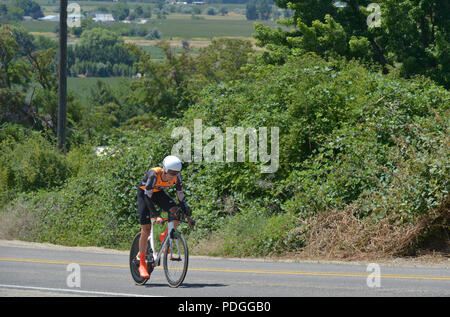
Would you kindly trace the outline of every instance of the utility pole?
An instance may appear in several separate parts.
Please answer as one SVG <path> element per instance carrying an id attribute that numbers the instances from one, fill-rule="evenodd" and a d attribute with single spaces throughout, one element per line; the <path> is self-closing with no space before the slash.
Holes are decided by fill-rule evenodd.
<path id="1" fill-rule="evenodd" d="M 60 0 L 59 46 L 59 80 L 58 103 L 58 114 L 57 131 L 58 147 L 65 155 L 66 151 L 66 124 L 67 102 L 67 12 L 68 0 Z"/>

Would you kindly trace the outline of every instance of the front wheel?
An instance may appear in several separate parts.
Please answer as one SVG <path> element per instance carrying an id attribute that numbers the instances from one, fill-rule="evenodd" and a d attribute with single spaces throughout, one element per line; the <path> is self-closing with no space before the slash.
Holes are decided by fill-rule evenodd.
<path id="1" fill-rule="evenodd" d="M 188 266 L 188 248 L 187 243 L 184 237 L 181 233 L 177 232 L 173 232 L 172 236 L 166 245 L 164 253 L 163 264 L 165 275 L 170 287 L 179 287 L 183 282 L 187 272 Z"/>

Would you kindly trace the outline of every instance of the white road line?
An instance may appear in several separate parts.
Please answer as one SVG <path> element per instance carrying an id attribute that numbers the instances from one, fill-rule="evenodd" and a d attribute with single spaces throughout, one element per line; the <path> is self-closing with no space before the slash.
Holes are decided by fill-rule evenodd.
<path id="1" fill-rule="evenodd" d="M 35 290 L 50 291 L 59 292 L 67 292 L 83 294 L 101 295 L 108 296 L 120 296 L 141 297 L 157 297 L 159 296 L 147 295 L 138 294 L 120 293 L 107 292 L 89 291 L 70 289 L 52 288 L 36 287 L 30 286 L 10 285 L 0 284 L 0 289 L 1 287 L 6 288 L 26 289 Z"/>

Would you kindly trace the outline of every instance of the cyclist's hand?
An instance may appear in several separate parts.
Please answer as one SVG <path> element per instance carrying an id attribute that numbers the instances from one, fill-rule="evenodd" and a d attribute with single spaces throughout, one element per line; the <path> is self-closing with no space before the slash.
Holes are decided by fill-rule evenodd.
<path id="1" fill-rule="evenodd" d="M 158 224 L 162 224 L 163 220 L 161 217 L 157 217 L 156 219 L 156 223 Z"/>
<path id="2" fill-rule="evenodd" d="M 186 201 L 181 201 L 179 205 L 179 206 L 185 215 L 187 216 L 191 215 L 191 210 L 187 204 Z"/>
<path id="3" fill-rule="evenodd" d="M 188 216 L 186 216 L 186 217 L 188 221 L 188 225 L 192 228 L 194 227 L 196 222 Z"/>

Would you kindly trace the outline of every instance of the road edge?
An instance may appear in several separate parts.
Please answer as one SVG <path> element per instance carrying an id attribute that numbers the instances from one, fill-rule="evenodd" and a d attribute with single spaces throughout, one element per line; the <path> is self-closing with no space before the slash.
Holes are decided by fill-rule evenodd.
<path id="1" fill-rule="evenodd" d="M 433 262 L 418 258 L 403 258 L 381 259 L 374 261 L 345 261 L 335 260 L 309 259 L 281 258 L 245 258 L 219 257 L 195 255 L 191 255 L 192 258 L 201 259 L 213 259 L 220 260 L 225 259 L 233 261 L 247 261 L 270 262 L 304 263 L 340 264 L 345 265 L 366 265 L 375 262 L 379 265 L 401 267 L 416 267 L 439 268 L 445 268 L 450 269 L 450 258 L 444 259 L 446 258 L 433 259 Z M 89 246 L 89 247 L 59 245 L 48 243 L 43 243 L 15 240 L 4 240 L 0 239 L 0 246 L 14 247 L 57 250 L 66 251 L 78 251 L 92 253 L 115 254 L 128 255 L 128 251 Z"/>

